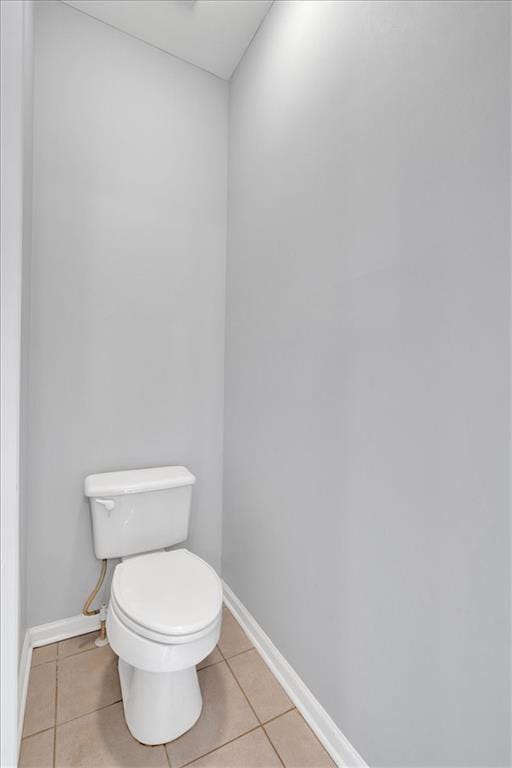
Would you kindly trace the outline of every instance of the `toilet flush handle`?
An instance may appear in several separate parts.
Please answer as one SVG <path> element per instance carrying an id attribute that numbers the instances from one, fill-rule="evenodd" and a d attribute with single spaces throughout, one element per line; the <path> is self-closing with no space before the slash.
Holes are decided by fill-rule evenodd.
<path id="1" fill-rule="evenodd" d="M 105 499 L 95 498 L 95 501 L 100 504 L 104 506 L 107 511 L 110 512 L 114 509 L 115 505 L 114 501 L 110 499 Z"/>

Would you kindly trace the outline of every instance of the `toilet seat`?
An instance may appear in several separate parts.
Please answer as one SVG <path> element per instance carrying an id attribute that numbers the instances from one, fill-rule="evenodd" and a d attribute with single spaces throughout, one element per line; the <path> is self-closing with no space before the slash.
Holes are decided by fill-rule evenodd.
<path id="1" fill-rule="evenodd" d="M 219 577 L 204 560 L 184 549 L 167 552 L 157 552 L 125 560 L 116 567 L 113 578 L 111 595 L 112 607 L 122 623 L 138 635 L 162 643 L 186 643 L 200 638 L 209 632 L 214 624 L 218 621 L 222 606 L 222 587 Z"/>
<path id="2" fill-rule="evenodd" d="M 135 622 L 121 610 L 112 594 L 109 607 L 109 612 L 115 616 L 117 620 L 133 637 L 137 636 L 141 639 L 152 641 L 160 644 L 177 646 L 180 645 L 190 644 L 208 635 L 215 626 L 219 622 L 221 614 L 220 609 L 218 616 L 213 622 L 202 629 L 194 633 L 185 635 L 176 635 L 156 632 Z"/>

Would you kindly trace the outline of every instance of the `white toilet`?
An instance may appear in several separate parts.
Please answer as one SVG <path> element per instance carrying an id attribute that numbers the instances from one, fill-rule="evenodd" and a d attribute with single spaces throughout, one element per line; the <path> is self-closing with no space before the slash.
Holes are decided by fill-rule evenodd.
<path id="1" fill-rule="evenodd" d="M 126 723 L 133 736 L 143 744 L 154 745 L 171 741 L 192 727 L 200 715 L 202 702 L 195 666 L 213 650 L 219 638 L 222 610 L 222 586 L 216 572 L 203 560 L 185 549 L 163 550 L 186 540 L 188 534 L 192 488 L 196 478 L 185 468 L 177 466 L 125 471 L 92 475 L 85 478 L 85 492 L 91 507 L 95 555 L 98 559 L 123 558 L 115 568 L 107 617 L 107 633 L 110 644 L 119 657 L 119 670 Z"/>

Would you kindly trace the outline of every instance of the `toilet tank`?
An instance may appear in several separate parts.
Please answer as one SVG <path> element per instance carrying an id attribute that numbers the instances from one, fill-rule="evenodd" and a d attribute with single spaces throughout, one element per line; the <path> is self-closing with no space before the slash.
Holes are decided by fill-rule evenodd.
<path id="1" fill-rule="evenodd" d="M 84 485 L 85 494 L 89 499 L 92 518 L 94 549 L 97 559 L 117 558 L 164 548 L 185 541 L 188 535 L 192 488 L 196 478 L 187 468 L 180 466 L 169 466 L 144 469 L 121 471 L 90 475 L 85 478 Z"/>

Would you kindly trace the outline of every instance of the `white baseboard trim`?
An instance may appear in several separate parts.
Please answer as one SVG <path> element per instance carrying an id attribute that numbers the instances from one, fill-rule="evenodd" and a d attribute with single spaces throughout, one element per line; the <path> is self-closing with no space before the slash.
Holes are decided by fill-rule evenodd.
<path id="1" fill-rule="evenodd" d="M 99 615 L 89 616 L 80 615 L 75 616 L 34 627 L 29 630 L 31 644 L 32 648 L 39 647 L 90 632 L 97 630 L 100 626 Z"/>
<path id="2" fill-rule="evenodd" d="M 19 664 L 18 679 L 18 753 L 21 743 L 26 703 L 33 648 L 39 647 L 97 630 L 100 626 L 99 616 L 86 617 L 80 614 L 69 618 L 41 625 L 31 628 L 26 631 Z"/>
<path id="3" fill-rule="evenodd" d="M 30 638 L 30 630 L 26 630 L 25 634 L 18 669 L 18 755 L 21 744 L 25 711 L 27 696 L 32 654 L 32 646 Z"/>
<path id="4" fill-rule="evenodd" d="M 332 758 L 338 767 L 368 768 L 367 764 L 337 726 L 328 714 L 249 612 L 224 581 L 224 601 L 244 630 L 288 695 Z"/>

